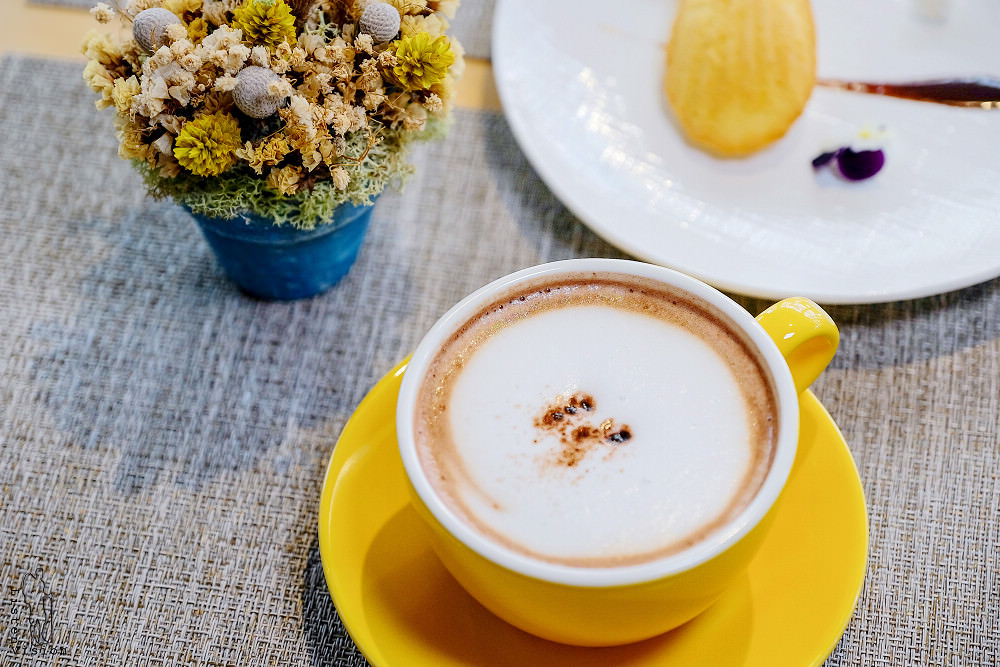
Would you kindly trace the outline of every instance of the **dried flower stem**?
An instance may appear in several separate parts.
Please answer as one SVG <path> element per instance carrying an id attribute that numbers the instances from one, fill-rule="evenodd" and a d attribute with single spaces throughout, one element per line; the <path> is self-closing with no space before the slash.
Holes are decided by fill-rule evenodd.
<path id="1" fill-rule="evenodd" d="M 373 133 L 368 128 L 369 140 L 367 146 L 361 155 L 357 158 L 346 155 L 339 156 L 349 162 L 339 162 L 328 166 L 331 168 L 352 166 L 363 162 L 377 142 L 378 137 L 382 132 L 382 127 Z"/>

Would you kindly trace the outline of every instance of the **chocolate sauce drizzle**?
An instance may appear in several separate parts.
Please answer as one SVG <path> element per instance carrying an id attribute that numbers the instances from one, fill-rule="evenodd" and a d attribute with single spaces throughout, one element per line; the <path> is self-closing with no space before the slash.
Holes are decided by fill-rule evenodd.
<path id="1" fill-rule="evenodd" d="M 987 77 L 967 77 L 961 78 L 927 80 L 895 83 L 848 81 L 833 79 L 821 79 L 817 81 L 818 85 L 848 91 L 866 93 L 967 108 L 1000 109 L 1000 80 Z"/>

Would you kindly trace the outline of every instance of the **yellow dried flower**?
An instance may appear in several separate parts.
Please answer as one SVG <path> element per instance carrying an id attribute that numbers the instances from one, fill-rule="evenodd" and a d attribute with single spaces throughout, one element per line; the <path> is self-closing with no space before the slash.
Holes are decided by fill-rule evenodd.
<path id="1" fill-rule="evenodd" d="M 284 195 L 293 195 L 299 190 L 302 173 L 300 169 L 294 166 L 287 166 L 280 169 L 272 169 L 269 173 L 267 181 L 269 187 Z"/>
<path id="2" fill-rule="evenodd" d="M 126 6 L 125 14 L 133 16 L 146 9 L 161 6 L 161 0 L 129 0 Z"/>
<path id="3" fill-rule="evenodd" d="M 209 23 L 202 17 L 195 17 L 187 26 L 188 39 L 195 45 L 199 44 L 208 34 L 210 30 Z"/>
<path id="4" fill-rule="evenodd" d="M 302 165 L 310 172 L 324 161 L 319 148 L 325 140 L 330 138 L 329 116 L 331 112 L 311 102 L 302 96 L 297 94 L 291 97 L 289 104 L 278 112 L 285 124 L 283 131 L 292 150 L 299 151 Z"/>
<path id="5" fill-rule="evenodd" d="M 176 139 L 173 153 L 182 167 L 199 176 L 215 176 L 229 169 L 236 161 L 236 150 L 241 147 L 240 129 L 237 120 L 230 114 L 221 112 L 202 116 L 185 123 Z"/>
<path id="6" fill-rule="evenodd" d="M 404 16 L 408 14 L 421 14 L 427 11 L 428 7 L 428 0 L 384 0 L 389 4 L 393 6 L 399 11 L 400 15 Z"/>
<path id="7" fill-rule="evenodd" d="M 81 51 L 89 60 L 93 60 L 108 68 L 115 68 L 120 65 L 123 58 L 123 53 L 121 47 L 111 39 L 109 35 L 92 30 L 85 35 L 81 47 Z"/>
<path id="8" fill-rule="evenodd" d="M 262 45 L 273 48 L 284 42 L 296 43 L 295 25 L 295 17 L 284 0 L 247 0 L 235 10 L 231 27 L 242 30 L 244 42 Z"/>
<path id="9" fill-rule="evenodd" d="M 114 124 L 119 142 L 118 155 L 124 159 L 137 159 L 147 161 L 154 159 L 157 151 L 146 141 L 146 129 L 141 124 L 122 115 L 115 115 Z"/>
<path id="10" fill-rule="evenodd" d="M 432 39 L 427 33 L 419 33 L 393 42 L 392 47 L 397 62 L 392 69 L 392 75 L 405 90 L 424 90 L 443 80 L 455 59 L 447 37 L 441 36 Z"/>
<path id="11" fill-rule="evenodd" d="M 95 60 L 90 60 L 85 67 L 83 73 L 84 82 L 94 91 L 101 94 L 101 98 L 95 101 L 95 105 L 97 109 L 103 109 L 113 105 L 114 76 L 105 67 Z"/>
<path id="12" fill-rule="evenodd" d="M 256 147 L 249 141 L 240 149 L 236 153 L 239 158 L 245 160 L 257 174 L 263 174 L 263 166 L 273 166 L 280 162 L 292 149 L 283 135 L 278 134 L 263 141 Z"/>
<path id="13" fill-rule="evenodd" d="M 449 19 L 454 19 L 461 0 L 432 0 L 428 4 L 428 8 L 434 11 L 442 14 Z"/>
<path id="14" fill-rule="evenodd" d="M 111 96 L 114 105 L 118 112 L 123 113 L 128 113 L 131 108 L 132 98 L 141 92 L 141 86 L 137 77 L 134 74 L 127 79 L 119 78 L 114 80 L 113 89 Z"/>
<path id="15" fill-rule="evenodd" d="M 428 16 L 418 15 L 409 15 L 402 18 L 401 25 L 401 34 L 403 37 L 415 35 L 421 32 L 426 32 L 432 37 L 445 35 L 449 27 L 448 20 L 438 14 L 433 14 Z"/>
<path id="16" fill-rule="evenodd" d="M 222 112 L 230 112 L 234 104 L 232 95 L 214 92 L 210 92 L 202 99 L 201 110 L 202 114 L 212 114 Z"/>
<path id="17" fill-rule="evenodd" d="M 182 17 L 184 13 L 195 13 L 202 9 L 203 0 L 164 0 L 162 4 L 163 7 L 177 16 Z"/>

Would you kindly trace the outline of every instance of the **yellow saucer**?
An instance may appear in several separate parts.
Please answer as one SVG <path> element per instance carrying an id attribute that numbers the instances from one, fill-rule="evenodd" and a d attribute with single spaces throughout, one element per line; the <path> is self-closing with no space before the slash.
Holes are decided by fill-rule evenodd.
<path id="1" fill-rule="evenodd" d="M 771 532 L 747 574 L 710 609 L 686 625 L 663 636 L 628 646 L 598 649 L 571 647 L 535 638 L 497 619 L 466 594 L 444 569 L 430 548 L 422 522 L 409 504 L 404 473 L 396 448 L 394 412 L 405 361 L 376 385 L 349 420 L 335 448 L 322 491 L 319 514 L 319 546 L 326 580 L 338 611 L 351 637 L 373 665 L 389 667 L 477 667 L 586 666 L 757 665 L 769 667 L 817 665 L 831 653 L 851 616 L 865 576 L 868 537 L 866 507 L 856 468 L 841 434 L 825 409 L 810 392 L 803 393 L 799 452 Z"/>

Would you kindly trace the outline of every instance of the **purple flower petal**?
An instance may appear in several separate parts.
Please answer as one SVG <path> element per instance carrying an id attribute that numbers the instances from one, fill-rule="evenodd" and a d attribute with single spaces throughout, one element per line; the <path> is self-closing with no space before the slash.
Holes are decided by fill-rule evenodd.
<path id="1" fill-rule="evenodd" d="M 867 179 L 878 173 L 885 164 L 885 156 L 883 150 L 869 150 L 855 151 L 848 147 L 846 147 L 836 152 L 836 165 L 839 172 L 845 179 L 854 181 Z"/>

